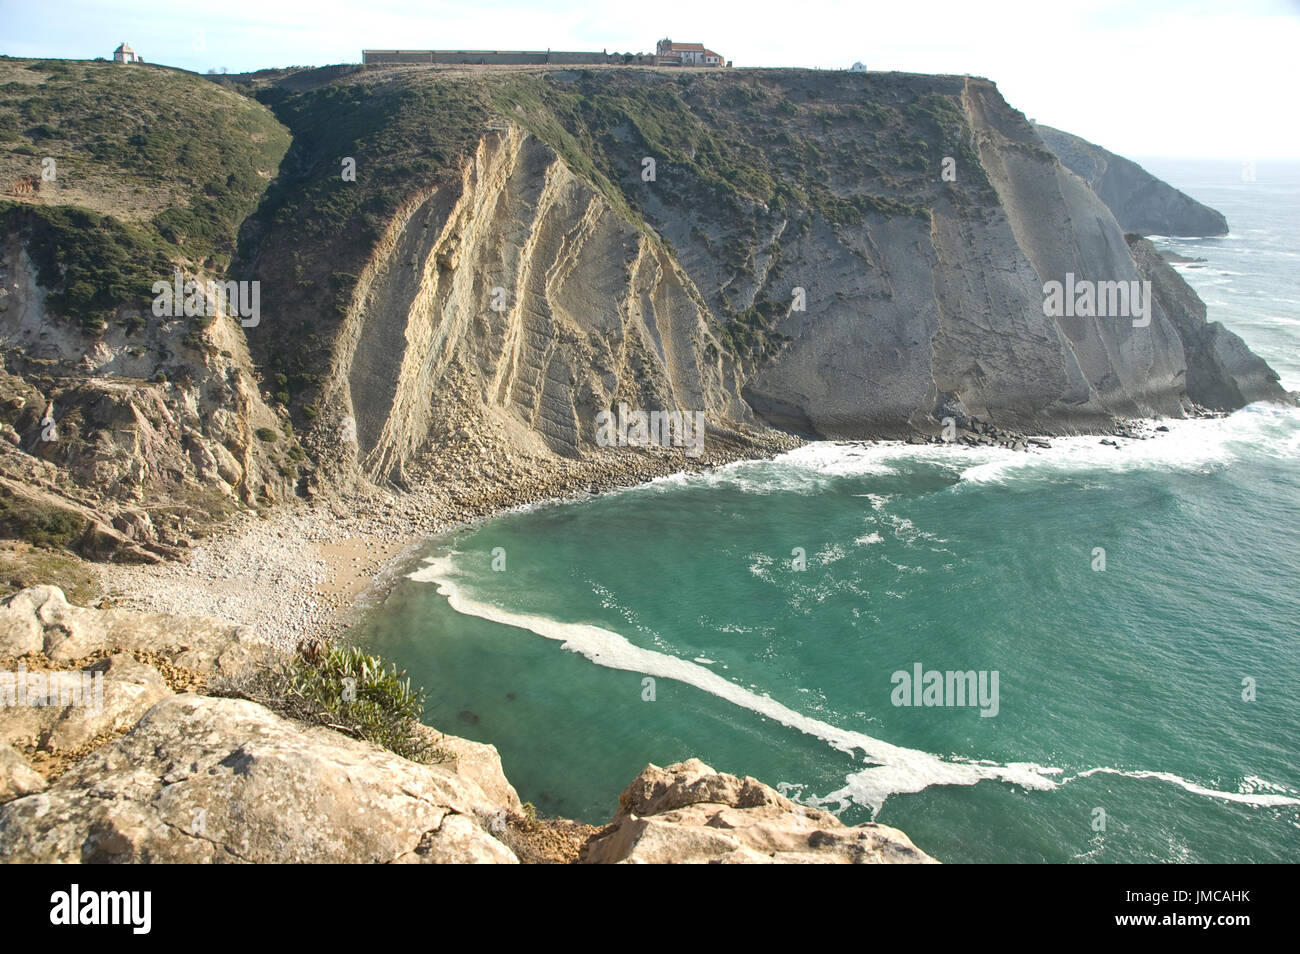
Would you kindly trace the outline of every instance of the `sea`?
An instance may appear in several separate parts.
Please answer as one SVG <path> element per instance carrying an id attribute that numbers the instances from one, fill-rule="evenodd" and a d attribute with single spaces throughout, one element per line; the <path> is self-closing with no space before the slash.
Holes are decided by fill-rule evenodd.
<path id="1" fill-rule="evenodd" d="M 923 850 L 947 863 L 1295 862 L 1300 856 L 1300 418 L 1294 408 L 1259 404 L 1220 419 L 1161 422 L 1169 432 L 1115 449 L 1090 436 L 1052 440 L 1052 449 L 1032 452 L 891 444 L 813 443 L 774 460 L 742 463 L 572 502 L 530 506 L 430 540 L 398 567 L 396 582 L 359 620 L 358 640 L 401 666 L 427 694 L 426 723 L 496 745 L 513 786 L 543 814 L 605 824 L 620 792 L 643 767 L 697 758 L 718 770 L 761 779 L 797 801 L 833 812 L 847 824 L 875 821 L 900 828 Z M 1300 162 L 1145 160 L 1148 170 L 1227 215 L 1227 237 L 1154 239 L 1159 247 L 1195 260 L 1176 266 L 1220 320 L 1269 362 L 1290 390 L 1300 384 Z"/>

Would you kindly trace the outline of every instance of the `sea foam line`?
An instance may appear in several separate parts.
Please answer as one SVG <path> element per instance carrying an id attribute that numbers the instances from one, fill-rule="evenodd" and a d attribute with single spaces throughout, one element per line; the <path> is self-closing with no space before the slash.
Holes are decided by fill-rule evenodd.
<path id="1" fill-rule="evenodd" d="M 670 492 L 679 487 L 728 487 L 752 494 L 817 491 L 842 478 L 894 476 L 913 464 L 931 465 L 950 470 L 961 484 L 982 484 L 1070 475 L 1081 472 L 1110 473 L 1157 469 L 1196 471 L 1229 463 L 1244 452 L 1284 459 L 1300 458 L 1300 409 L 1264 402 L 1253 404 L 1220 419 L 1161 419 L 1167 430 L 1143 440 L 1118 439 L 1120 449 L 1100 444 L 1103 435 L 1052 436 L 1050 449 L 1031 448 L 1028 452 L 988 446 L 969 447 L 958 444 L 910 444 L 902 441 L 854 442 L 814 441 L 766 461 L 739 461 L 702 473 L 679 473 L 621 493 Z M 891 495 L 863 494 L 880 511 Z"/>
<path id="2" fill-rule="evenodd" d="M 681 682 L 818 739 L 851 757 L 859 749 L 871 767 L 850 777 L 853 800 L 878 812 L 888 795 L 917 792 L 931 785 L 971 785 L 984 780 L 998 780 L 1036 790 L 1049 790 L 1057 786 L 1052 777 L 1061 770 L 1027 763 L 998 764 L 945 758 L 883 742 L 865 734 L 843 729 L 797 712 L 768 696 L 740 686 L 702 666 L 664 653 L 638 647 L 616 632 L 588 624 L 564 623 L 544 617 L 514 612 L 473 599 L 456 583 L 453 556 L 429 558 L 425 567 L 408 575 L 411 581 L 433 583 L 456 612 L 528 631 L 562 643 L 562 648 L 580 654 L 597 665 Z M 811 800 L 817 805 L 843 801 L 838 792 L 824 798 Z"/>
<path id="3" fill-rule="evenodd" d="M 1225 792 L 1204 787 L 1172 773 L 1141 770 L 1125 770 L 1109 767 L 1099 767 L 1084 771 L 1066 781 L 1101 774 L 1107 774 L 1136 779 L 1155 779 L 1179 786 L 1192 793 L 1231 802 L 1261 807 L 1300 806 L 1300 798 L 1280 794 L 1249 792 Z M 1282 787 L 1256 779 L 1267 787 L 1278 788 Z"/>
<path id="4" fill-rule="evenodd" d="M 1032 790 L 1050 790 L 1069 781 L 1101 773 L 1164 781 L 1201 796 L 1260 806 L 1300 805 L 1300 799 L 1283 794 L 1225 792 L 1201 786 L 1171 773 L 1096 767 L 1059 781 L 1062 770 L 1030 763 L 1001 764 L 943 757 L 895 745 L 803 715 L 768 697 L 737 685 L 703 666 L 660 652 L 637 647 L 620 634 L 594 625 L 565 623 L 539 616 L 512 612 L 471 598 L 455 581 L 454 555 L 426 560 L 426 567 L 409 575 L 413 581 L 433 583 L 455 611 L 535 633 L 602 666 L 676 680 L 823 741 L 851 757 L 859 748 L 870 767 L 848 776 L 843 787 L 820 798 L 805 798 L 808 803 L 842 809 L 855 802 L 878 813 L 888 795 L 918 792 L 932 785 L 972 785 L 984 780 L 1000 780 Z M 1043 454 L 984 448 L 953 454 L 955 448 L 897 443 L 844 447 L 827 443 L 808 445 L 757 467 L 799 472 L 804 480 L 827 470 L 841 476 L 858 473 L 880 473 L 897 459 L 922 457 L 962 465 L 960 480 L 978 483 L 999 480 L 1020 468 L 1058 470 L 1146 467 L 1158 464 L 1193 467 L 1231 458 L 1234 443 L 1255 445 L 1260 438 L 1272 438 L 1271 451 L 1282 458 L 1300 455 L 1300 415 L 1295 409 L 1259 403 L 1218 420 L 1169 420 L 1170 433 L 1145 442 L 1126 442 L 1122 451 L 1099 445 L 1096 437 L 1055 438 L 1052 450 Z M 681 482 L 730 482 L 754 464 L 739 462 L 710 475 L 693 475 Z M 760 574 L 765 570 L 756 564 L 751 570 Z"/>

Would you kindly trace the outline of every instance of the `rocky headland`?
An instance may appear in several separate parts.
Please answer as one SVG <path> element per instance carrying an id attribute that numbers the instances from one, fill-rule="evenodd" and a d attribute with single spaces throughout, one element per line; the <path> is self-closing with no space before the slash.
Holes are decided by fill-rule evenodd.
<path id="1" fill-rule="evenodd" d="M 524 504 L 585 496 L 671 474 L 773 455 L 808 440 L 941 442 L 1042 452 L 1056 435 L 1093 434 L 1115 445 L 1154 436 L 1152 420 L 1226 413 L 1258 400 L 1293 402 L 1269 367 L 1219 322 L 1142 234 L 1220 234 L 1221 217 L 1103 149 L 1027 121 L 983 78 L 774 70 L 328 68 L 214 77 L 106 64 L 0 60 L 0 117 L 18 138 L 0 158 L 0 396 L 0 576 L 12 594 L 0 611 L 0 672 L 87 672 L 103 679 L 104 707 L 7 707 L 0 749 L 0 859 L 35 861 L 895 862 L 931 860 L 896 830 L 853 826 L 695 761 L 641 772 L 605 829 L 529 815 L 490 747 L 421 728 L 443 759 L 418 763 L 340 729 L 300 722 L 239 691 L 240 682 L 319 641 L 344 640 L 352 615 L 427 536 Z M 702 448 L 604 446 L 597 415 L 616 406 L 705 417 Z M 1068 279 L 1149 288 L 1142 314 L 1048 314 L 1045 287 Z M 258 283 L 262 313 L 251 317 L 196 286 L 194 308 L 160 307 L 155 288 L 175 281 Z M 185 137 L 157 118 L 182 110 L 193 119 Z M 58 157 L 58 178 L 32 179 L 46 155 Z"/>

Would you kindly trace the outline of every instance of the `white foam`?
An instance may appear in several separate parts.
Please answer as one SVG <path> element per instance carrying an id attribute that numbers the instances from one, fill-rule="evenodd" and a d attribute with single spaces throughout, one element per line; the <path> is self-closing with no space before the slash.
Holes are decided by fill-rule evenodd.
<path id="1" fill-rule="evenodd" d="M 473 599 L 455 582 L 456 570 L 452 556 L 426 559 L 426 566 L 408 575 L 412 581 L 433 583 L 456 612 L 528 631 L 562 643 L 562 648 L 580 654 L 600 666 L 679 681 L 825 742 L 851 757 L 859 749 L 871 767 L 850 776 L 844 789 L 812 802 L 818 804 L 854 801 L 878 812 L 888 795 L 919 791 L 931 785 L 971 785 L 984 780 L 999 780 L 1032 789 L 1047 790 L 1056 787 L 1051 777 L 1061 770 L 1022 763 L 1004 765 L 938 757 L 922 751 L 901 747 L 803 715 L 768 696 L 741 686 L 696 663 L 636 646 L 618 633 L 593 625 L 565 623 L 538 616 L 513 612 Z"/>
<path id="2" fill-rule="evenodd" d="M 701 473 L 680 472 L 613 493 L 671 492 L 680 487 L 728 487 L 750 494 L 763 495 L 790 492 L 807 493 L 825 489 L 832 481 L 843 478 L 895 475 L 917 463 L 949 469 L 964 482 L 991 483 L 1014 478 L 1078 470 L 1118 472 L 1147 468 L 1203 469 L 1229 461 L 1244 449 L 1287 457 L 1300 456 L 1300 448 L 1288 440 L 1300 432 L 1300 409 L 1257 403 L 1220 419 L 1170 419 L 1161 422 L 1170 429 L 1147 440 L 1117 439 L 1122 449 L 1100 444 L 1101 436 L 1051 437 L 1052 449 L 1032 448 L 1027 452 L 998 447 L 951 444 L 911 444 L 901 441 L 858 442 L 811 442 L 768 461 L 738 461 Z M 881 511 L 893 495 L 866 493 L 854 495 L 869 499 L 873 510 Z"/>
<path id="3" fill-rule="evenodd" d="M 1172 773 L 1140 770 L 1124 770 L 1108 767 L 1098 767 L 1081 772 L 1073 778 L 1084 778 L 1099 774 L 1107 774 L 1136 779 L 1155 779 L 1176 785 L 1192 793 L 1225 801 L 1261 807 L 1300 806 L 1300 798 L 1281 794 L 1254 792 L 1228 792 L 1205 787 Z M 1286 791 L 1284 787 L 1255 778 L 1261 788 L 1279 789 Z"/>
<path id="4" fill-rule="evenodd" d="M 1231 462 L 1245 453 L 1289 459 L 1300 455 L 1300 409 L 1262 403 L 1248 406 L 1224 418 L 1163 421 L 1169 431 L 1144 440 L 1115 439 L 1121 448 L 1101 444 L 1098 436 L 1051 438 L 1052 449 L 1030 454 L 1000 449 L 988 460 L 962 471 L 961 481 L 978 484 L 1002 482 L 1023 477 L 1038 477 L 1082 471 L 1117 473 L 1142 470 L 1202 471 Z"/>
<path id="5" fill-rule="evenodd" d="M 815 554 L 815 557 L 821 565 L 828 565 L 844 558 L 846 553 L 842 546 L 835 544 L 830 544 Z"/>

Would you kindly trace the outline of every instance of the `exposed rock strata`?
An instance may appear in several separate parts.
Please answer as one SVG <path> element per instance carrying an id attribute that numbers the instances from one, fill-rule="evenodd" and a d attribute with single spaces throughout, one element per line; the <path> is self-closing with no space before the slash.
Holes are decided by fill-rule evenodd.
<path id="1" fill-rule="evenodd" d="M 354 99 L 361 85 L 379 128 L 427 93 L 467 105 L 459 138 L 418 182 L 388 173 L 384 192 L 361 192 L 334 259 L 303 243 L 288 215 L 247 221 L 248 266 L 264 281 L 266 314 L 254 332 L 226 315 L 209 322 L 156 319 L 143 302 L 124 302 L 98 338 L 51 314 L 21 230 L 2 237 L 0 261 L 0 528 L 25 539 L 52 523 L 87 557 L 145 564 L 182 555 L 198 528 L 236 507 L 267 507 L 295 494 L 334 501 L 370 484 L 403 491 L 445 482 L 452 509 L 470 514 L 534 498 L 534 475 L 598 457 L 596 413 L 617 405 L 706 416 L 706 446 L 733 458 L 767 451 L 772 427 L 833 439 L 934 436 L 947 416 L 1021 434 L 1111 430 L 1114 419 L 1193 413 L 1197 403 L 1226 410 L 1253 400 L 1289 400 L 1271 373 L 1230 331 L 1205 323 L 1202 306 L 1169 269 L 1124 239 L 1142 208 L 1173 206 L 1174 189 L 1112 190 L 1123 161 L 1078 144 L 1070 150 L 1007 104 L 990 81 L 967 77 L 767 70 L 694 77 L 688 89 L 662 70 L 536 71 L 514 105 L 489 75 L 331 70 L 256 79 L 272 103 L 303 96 L 282 116 L 300 142 L 312 143 L 329 123 L 329 88 Z M 1087 281 L 1151 281 L 1160 288 L 1145 328 L 1121 317 L 1045 317 L 1044 284 L 1070 276 Z M 287 169 L 274 187 L 290 194 L 317 180 Z M 60 439 L 43 441 L 41 419 L 53 399 Z M 743 342 L 760 314 L 765 344 L 756 352 Z M 642 181 L 642 159 L 658 156 L 660 177 Z M 298 145 L 286 164 L 318 161 Z M 363 162 L 389 163 L 356 141 Z M 306 435 L 296 447 L 289 416 Z"/>
<path id="2" fill-rule="evenodd" d="M 1085 181 L 1110 209 L 1125 231 L 1145 235 L 1190 236 L 1219 236 L 1228 234 L 1229 228 L 1224 216 L 1153 176 L 1137 164 L 1067 132 L 1038 124 L 1036 130 L 1046 144 L 1065 166 Z"/>

